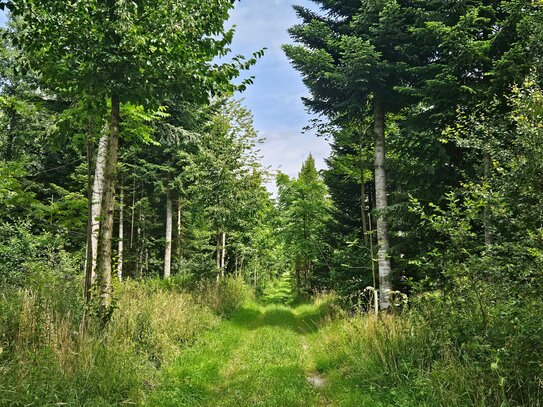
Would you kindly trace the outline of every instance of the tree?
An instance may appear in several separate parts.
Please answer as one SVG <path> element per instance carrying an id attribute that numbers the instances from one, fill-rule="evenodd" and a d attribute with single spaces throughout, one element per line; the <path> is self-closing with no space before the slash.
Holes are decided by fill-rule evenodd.
<path id="1" fill-rule="evenodd" d="M 428 57 L 424 51 L 413 53 L 414 38 L 410 30 L 421 22 L 417 8 L 396 0 L 343 2 L 315 0 L 328 15 L 322 15 L 300 6 L 294 7 L 303 23 L 290 29 L 291 36 L 302 46 L 284 45 L 285 52 L 294 65 L 302 74 L 312 96 L 304 101 L 313 112 L 325 114 L 333 121 L 346 115 L 356 120 L 367 113 L 369 103 L 372 107 L 374 128 L 374 169 L 376 198 L 380 296 L 382 309 L 389 307 L 390 271 L 388 225 L 385 214 L 388 204 L 386 172 L 385 165 L 386 156 L 385 149 L 386 113 L 396 111 L 410 102 L 410 94 L 404 90 L 411 86 L 416 69 Z"/>
<path id="2" fill-rule="evenodd" d="M 309 288 L 316 266 L 318 262 L 325 263 L 323 246 L 325 226 L 329 216 L 330 205 L 325 184 L 320 178 L 316 170 L 314 158 L 310 155 L 303 164 L 297 178 L 293 180 L 283 174 L 278 174 L 277 181 L 279 189 L 278 204 L 282 219 L 281 232 L 289 258 L 295 270 L 297 293 L 301 293 L 302 287 Z"/>
<path id="3" fill-rule="evenodd" d="M 192 186 L 195 195 L 209 220 L 209 224 L 215 235 L 217 279 L 221 279 L 225 273 L 227 253 L 226 249 L 228 234 L 242 221 L 240 216 L 241 196 L 244 190 L 244 183 L 254 169 L 258 167 L 255 146 L 258 142 L 253 124 L 252 114 L 237 101 L 229 100 L 220 104 L 217 112 L 211 119 L 205 131 L 201 144 L 200 154 L 196 158 L 194 165 L 194 170 L 198 175 L 199 182 Z"/>
<path id="4" fill-rule="evenodd" d="M 220 66 L 211 64 L 212 58 L 225 54 L 225 48 L 232 38 L 233 31 L 225 32 L 223 25 L 233 4 L 226 0 L 178 2 L 174 1 L 102 1 L 86 0 L 73 4 L 62 1 L 32 1 L 22 0 L 17 3 L 17 12 L 20 16 L 15 34 L 18 46 L 24 54 L 27 64 L 42 76 L 44 85 L 56 93 L 87 100 L 99 101 L 98 112 L 109 110 L 108 131 L 103 134 L 104 159 L 97 161 L 95 176 L 99 192 L 99 228 L 96 247 L 97 257 L 95 272 L 91 272 L 91 282 L 95 273 L 99 275 L 101 315 L 105 318 L 110 313 L 111 301 L 112 238 L 116 172 L 119 138 L 121 131 L 121 104 L 132 103 L 154 111 L 171 95 L 177 94 L 182 88 L 185 100 L 205 100 L 209 94 L 233 89 L 230 81 L 242 69 L 254 64 L 254 59 L 246 62 L 239 58 Z"/>

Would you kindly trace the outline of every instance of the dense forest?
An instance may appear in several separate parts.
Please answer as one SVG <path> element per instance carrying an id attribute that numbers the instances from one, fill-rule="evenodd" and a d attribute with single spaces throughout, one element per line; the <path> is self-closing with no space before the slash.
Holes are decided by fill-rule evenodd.
<path id="1" fill-rule="evenodd" d="M 5 0 L 0 3 L 9 20 L 1 30 L 0 68 L 0 406 L 103 406 L 127 404 L 161 406 L 543 406 L 543 3 L 539 0 L 311 0 L 311 6 L 293 6 L 299 22 L 288 30 L 293 42 L 282 49 L 309 91 L 304 103 L 312 118 L 308 127 L 332 143 L 325 169 L 319 170 L 310 147 L 296 177 L 261 165 L 261 139 L 242 94 L 253 82 L 251 69 L 267 52 L 232 56 L 230 49 L 236 30 L 225 28 L 236 2 L 226 0 Z M 268 193 L 268 183 L 276 183 L 276 194 Z"/>

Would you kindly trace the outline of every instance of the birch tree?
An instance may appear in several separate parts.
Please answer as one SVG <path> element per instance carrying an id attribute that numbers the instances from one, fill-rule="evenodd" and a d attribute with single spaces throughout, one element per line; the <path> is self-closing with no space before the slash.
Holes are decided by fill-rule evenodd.
<path id="1" fill-rule="evenodd" d="M 93 215 L 99 211 L 98 242 L 95 249 L 97 256 L 94 272 L 98 276 L 100 296 L 100 314 L 106 320 L 111 304 L 112 243 L 116 172 L 119 140 L 121 134 L 121 105 L 127 103 L 142 105 L 151 110 L 157 109 L 167 98 L 182 89 L 184 100 L 205 100 L 210 94 L 233 90 L 230 80 L 237 76 L 240 70 L 247 68 L 255 62 L 254 58 L 247 61 L 238 58 L 222 65 L 211 64 L 214 57 L 224 55 L 234 32 L 224 30 L 224 23 L 232 6 L 229 0 L 200 1 L 196 0 L 181 3 L 174 1 L 85 0 L 73 3 L 57 0 L 22 0 L 17 2 L 17 9 L 20 19 L 16 34 L 18 46 L 25 56 L 26 63 L 43 77 L 43 84 L 56 93 L 102 101 L 101 111 L 108 111 L 108 129 L 103 141 L 104 150 L 103 159 L 97 160 L 95 179 L 97 183 L 102 182 L 102 192 Z"/>

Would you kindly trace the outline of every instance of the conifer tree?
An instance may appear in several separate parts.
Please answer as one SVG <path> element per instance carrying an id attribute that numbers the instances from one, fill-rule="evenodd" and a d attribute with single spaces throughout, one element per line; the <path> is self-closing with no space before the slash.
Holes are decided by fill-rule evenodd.
<path id="1" fill-rule="evenodd" d="M 311 98 L 305 99 L 307 106 L 314 112 L 326 114 L 333 122 L 346 115 L 356 120 L 367 114 L 369 105 L 372 109 L 374 133 L 374 167 L 376 198 L 379 271 L 379 283 L 382 309 L 389 306 L 390 277 L 389 238 L 388 225 L 385 214 L 388 204 L 385 143 L 387 113 L 396 111 L 410 102 L 411 96 L 407 90 L 416 79 L 416 70 L 427 57 L 422 50 L 413 51 L 415 39 L 411 33 L 412 28 L 421 23 L 418 11 L 407 2 L 393 0 L 344 2 L 315 0 L 324 13 L 317 13 L 299 6 L 294 7 L 303 23 L 290 29 L 291 36 L 301 45 L 284 45 L 285 52 L 296 68 L 302 73 L 305 83 L 311 92 Z"/>

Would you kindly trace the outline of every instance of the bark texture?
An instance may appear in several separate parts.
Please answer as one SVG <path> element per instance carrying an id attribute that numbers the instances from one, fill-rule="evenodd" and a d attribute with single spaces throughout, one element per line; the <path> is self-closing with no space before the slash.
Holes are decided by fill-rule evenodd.
<path id="1" fill-rule="evenodd" d="M 111 102 L 111 113 L 109 139 L 107 146 L 107 150 L 103 176 L 104 180 L 104 186 L 101 209 L 101 218 L 98 243 L 97 271 L 100 285 L 100 302 L 99 310 L 102 321 L 106 321 L 109 317 L 111 313 L 112 279 L 112 242 L 114 218 L 115 186 L 120 128 L 120 105 L 118 97 L 112 95 Z"/>
<path id="2" fill-rule="evenodd" d="M 88 305 L 91 301 L 92 291 L 91 291 L 93 280 L 93 250 L 93 235 L 92 231 L 93 221 L 93 189 L 94 145 L 94 131 L 93 120 L 91 116 L 88 121 L 87 138 L 87 203 L 87 239 L 85 263 L 85 270 L 84 293 L 85 301 Z"/>
<path id="3" fill-rule="evenodd" d="M 182 206 L 182 202 L 180 198 L 177 203 L 177 220 L 176 243 L 176 257 L 180 260 L 182 256 L 183 233 L 183 229 Z"/>
<path id="4" fill-rule="evenodd" d="M 364 163 L 362 154 L 363 150 L 362 139 L 362 134 L 360 140 L 360 155 L 359 159 L 360 173 L 360 199 L 361 221 L 364 242 L 368 245 L 368 228 L 367 224 L 366 201 L 365 180 L 364 167 Z"/>
<path id="5" fill-rule="evenodd" d="M 98 251 L 98 244 L 101 220 L 102 201 L 104 185 L 104 171 L 106 163 L 106 158 L 110 136 L 108 132 L 104 132 L 100 138 L 99 142 L 94 174 L 91 203 L 90 218 L 90 244 L 87 263 L 90 268 L 88 272 L 88 289 L 90 290 L 94 284 L 96 279 L 96 274 Z"/>
<path id="6" fill-rule="evenodd" d="M 164 267 L 163 278 L 168 279 L 171 274 L 172 245 L 172 200 L 170 195 L 168 192 L 166 202 L 166 221 L 165 244 L 165 248 Z"/>
<path id="7" fill-rule="evenodd" d="M 387 198 L 386 177 L 385 164 L 386 155 L 385 150 L 385 112 L 383 99 L 377 94 L 374 101 L 374 121 L 375 143 L 375 182 L 376 198 L 377 220 L 377 232 L 378 252 L 379 274 L 380 308 L 385 309 L 390 306 L 390 296 L 391 286 L 389 281 L 391 272 L 390 261 L 388 257 L 389 246 L 388 225 L 383 213 L 383 211 L 388 207 Z"/>
<path id="8" fill-rule="evenodd" d="M 124 247 L 124 191 L 121 185 L 120 191 L 119 202 L 119 212 L 118 245 L 118 253 L 117 276 L 118 280 L 122 282 L 123 274 Z"/>

